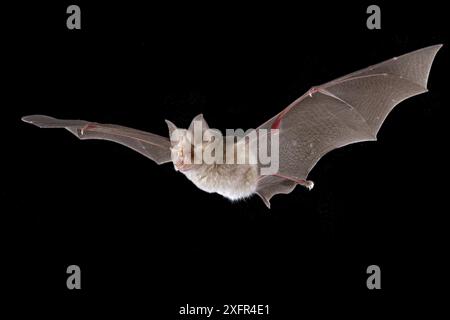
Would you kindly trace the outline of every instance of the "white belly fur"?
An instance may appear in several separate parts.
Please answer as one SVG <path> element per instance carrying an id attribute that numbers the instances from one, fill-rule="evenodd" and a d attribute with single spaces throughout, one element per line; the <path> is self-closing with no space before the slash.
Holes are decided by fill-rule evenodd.
<path id="1" fill-rule="evenodd" d="M 255 193 L 257 185 L 258 175 L 257 165 L 229 165 L 225 164 L 215 165 L 207 165 L 205 164 L 193 170 L 183 172 L 189 180 L 190 180 L 200 189 L 209 193 L 213 193 L 215 192 L 231 200 L 237 200 L 248 197 Z"/>

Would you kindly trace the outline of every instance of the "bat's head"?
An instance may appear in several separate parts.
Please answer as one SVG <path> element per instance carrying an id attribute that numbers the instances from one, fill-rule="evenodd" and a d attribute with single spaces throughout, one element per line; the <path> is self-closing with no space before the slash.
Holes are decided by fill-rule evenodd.
<path id="1" fill-rule="evenodd" d="M 201 113 L 193 119 L 188 129 L 177 128 L 175 124 L 167 120 L 166 121 L 168 126 L 171 143 L 171 158 L 177 171 L 187 171 L 192 169 L 201 164 L 195 164 L 195 153 L 203 153 L 203 148 L 202 135 L 209 128 Z"/>

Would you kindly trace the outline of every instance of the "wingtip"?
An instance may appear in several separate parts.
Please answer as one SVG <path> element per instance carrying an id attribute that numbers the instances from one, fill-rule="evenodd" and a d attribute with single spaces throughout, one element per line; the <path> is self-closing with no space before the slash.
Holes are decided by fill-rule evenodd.
<path id="1" fill-rule="evenodd" d="M 419 52 L 424 51 L 434 51 L 434 55 L 435 54 L 442 48 L 443 44 L 442 43 L 440 44 L 431 45 L 421 48 L 417 49 L 411 52 L 405 54 L 405 55 Z"/>
<path id="2" fill-rule="evenodd" d="M 22 121 L 26 123 L 32 124 L 38 126 L 44 120 L 48 120 L 50 117 L 42 115 L 29 115 L 21 118 Z"/>
<path id="3" fill-rule="evenodd" d="M 436 52 L 440 50 L 443 46 L 443 44 L 439 44 L 432 46 L 432 47 L 436 48 Z"/>
<path id="4" fill-rule="evenodd" d="M 47 125 L 52 122 L 57 120 L 55 118 L 43 115 L 29 115 L 27 116 L 23 116 L 21 119 L 23 122 L 35 125 L 39 127 L 43 127 L 46 125 Z"/>
<path id="5" fill-rule="evenodd" d="M 437 45 L 432 45 L 428 47 L 424 48 L 425 49 L 431 49 L 435 51 L 435 55 L 443 46 L 443 44 L 435 44 Z"/>
<path id="6" fill-rule="evenodd" d="M 34 116 L 30 115 L 26 116 L 21 117 L 21 121 L 28 123 L 33 123 L 33 120 L 32 120 Z"/>
<path id="7" fill-rule="evenodd" d="M 432 45 L 425 47 L 424 48 L 424 49 L 429 48 L 433 48 L 433 47 L 437 48 L 441 48 L 443 45 L 443 43 L 440 43 Z"/>

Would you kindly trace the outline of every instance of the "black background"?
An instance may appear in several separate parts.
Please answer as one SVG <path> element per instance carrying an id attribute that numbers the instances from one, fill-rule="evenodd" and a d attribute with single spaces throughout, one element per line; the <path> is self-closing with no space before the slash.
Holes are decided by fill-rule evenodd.
<path id="1" fill-rule="evenodd" d="M 5 87 L 6 149 L 2 191 L 6 265 L 9 271 L 4 278 L 14 286 L 10 296 L 36 302 L 16 310 L 42 312 L 64 318 L 70 315 L 104 314 L 142 315 L 159 319 L 185 319 L 176 314 L 183 305 L 271 304 L 272 319 L 300 318 L 307 310 L 317 314 L 356 314 L 359 318 L 395 310 L 400 314 L 425 307 L 425 297 L 433 297 L 435 306 L 441 304 L 437 290 L 444 287 L 448 238 L 444 221 L 447 212 L 443 146 L 448 144 L 446 122 L 448 103 L 444 73 L 448 67 L 448 21 L 444 8 L 431 3 L 379 4 L 382 12 L 382 30 L 367 30 L 366 25 L 368 3 L 353 4 L 317 2 L 291 4 L 185 3 L 132 4 L 128 2 L 94 4 L 87 1 L 61 2 L 53 4 L 21 5 L 3 14 L 14 16 L 9 25 L 6 66 L 10 68 Z M 379 141 L 348 146 L 326 155 L 309 175 L 316 187 L 310 192 L 298 186 L 291 194 L 275 196 L 269 211 L 258 197 L 237 203 L 198 190 L 169 164 L 158 166 L 138 154 L 117 144 L 99 141 L 79 141 L 63 130 L 41 130 L 20 121 L 23 115 L 36 114 L 114 123 L 166 135 L 165 118 L 184 128 L 196 114 L 203 113 L 210 126 L 221 129 L 257 127 L 313 86 L 400 54 L 442 42 L 428 81 L 430 92 L 405 101 L 390 114 L 378 135 Z M 74 263 L 82 267 L 82 290 L 70 292 L 66 287 L 66 267 Z M 66 7 L 71 4 L 81 5 L 82 30 L 66 29 Z M 373 263 L 381 267 L 382 290 L 368 291 L 366 268 Z"/>

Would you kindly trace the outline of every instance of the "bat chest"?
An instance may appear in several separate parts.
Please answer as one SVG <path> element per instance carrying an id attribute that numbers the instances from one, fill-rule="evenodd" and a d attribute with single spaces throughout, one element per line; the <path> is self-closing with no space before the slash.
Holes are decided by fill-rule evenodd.
<path id="1" fill-rule="evenodd" d="M 186 177 L 190 180 L 200 189 L 209 193 L 217 193 L 231 200 L 237 200 L 248 197 L 254 193 L 257 186 L 258 174 L 257 165 L 229 165 L 225 164 L 221 165 L 203 165 L 198 169 L 185 172 Z"/>

